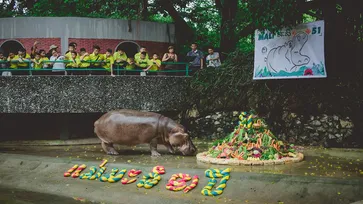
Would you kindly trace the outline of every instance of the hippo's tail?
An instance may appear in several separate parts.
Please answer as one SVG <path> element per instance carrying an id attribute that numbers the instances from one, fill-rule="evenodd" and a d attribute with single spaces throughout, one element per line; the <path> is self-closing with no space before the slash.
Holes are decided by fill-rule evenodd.
<path id="1" fill-rule="evenodd" d="M 94 124 L 94 134 L 103 142 L 108 143 L 108 141 L 104 139 L 105 138 L 101 135 L 100 130 L 100 123 L 98 119 Z"/>
<path id="2" fill-rule="evenodd" d="M 94 122 L 94 132 L 97 136 L 98 134 L 98 127 L 100 123 L 98 119 L 97 121 Z"/>
<path id="3" fill-rule="evenodd" d="M 99 120 L 98 120 L 94 122 L 94 127 L 95 127 L 99 124 Z"/>

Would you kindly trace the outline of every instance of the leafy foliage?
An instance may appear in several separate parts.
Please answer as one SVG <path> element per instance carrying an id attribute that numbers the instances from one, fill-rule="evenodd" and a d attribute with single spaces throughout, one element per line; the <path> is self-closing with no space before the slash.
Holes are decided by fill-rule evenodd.
<path id="1" fill-rule="evenodd" d="M 94 1 L 72 0 L 67 0 L 63 1 L 59 0 L 41 0 L 36 2 L 31 10 L 29 10 L 28 15 L 35 16 L 74 16 L 87 17 L 108 18 L 131 19 L 136 19 L 139 17 L 137 13 L 137 9 L 139 8 L 139 3 L 137 0 L 125 1 L 127 0 L 115 1 L 100 1 L 98 0 Z"/>
<path id="2" fill-rule="evenodd" d="M 252 21 L 257 29 L 264 29 L 275 30 L 280 28 L 283 26 L 295 25 L 298 23 L 302 22 L 303 14 L 299 8 L 298 1 L 294 0 L 273 0 L 275 1 L 267 0 L 257 0 L 259 1 L 252 0 L 244 1 L 251 15 Z M 263 8 L 270 8 L 267 10 Z"/>
<path id="3" fill-rule="evenodd" d="M 219 31 L 221 17 L 220 16 L 217 9 L 214 4 L 214 1 L 210 0 L 204 1 L 206 0 L 198 0 L 193 3 L 193 5 L 185 10 L 187 15 L 185 16 L 188 22 L 195 30 L 198 35 L 197 40 L 200 45 L 204 47 L 209 46 L 219 47 L 220 36 L 220 29 Z"/>
<path id="4" fill-rule="evenodd" d="M 208 99 L 209 102 L 216 101 L 216 99 L 224 99 L 227 101 L 220 101 L 221 104 L 229 104 L 233 101 L 240 100 L 242 95 L 246 93 L 241 91 L 244 87 L 249 86 L 252 82 L 252 74 L 251 69 L 253 62 L 253 54 L 249 53 L 247 54 L 237 50 L 228 57 L 226 62 L 222 65 L 221 69 L 207 69 L 200 72 L 194 77 L 191 84 L 191 88 L 195 91 L 196 96 L 192 98 L 198 99 L 203 98 Z"/>

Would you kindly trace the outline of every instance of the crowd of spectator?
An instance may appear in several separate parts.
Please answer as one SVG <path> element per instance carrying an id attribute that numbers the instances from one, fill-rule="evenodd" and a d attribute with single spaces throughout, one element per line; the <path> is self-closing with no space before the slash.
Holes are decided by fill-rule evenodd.
<path id="1" fill-rule="evenodd" d="M 123 74 L 128 75 L 138 74 L 143 75 L 155 75 L 166 74 L 173 70 L 179 69 L 175 62 L 179 62 L 173 46 L 169 46 L 167 51 L 161 58 L 157 53 L 153 53 L 150 57 L 145 46 L 141 46 L 140 51 L 133 56 L 128 56 L 123 49 L 118 48 L 114 54 L 112 49 L 106 49 L 105 53 L 101 53 L 101 48 L 97 45 L 93 45 L 93 49 L 90 53 L 84 48 L 77 50 L 77 43 L 73 42 L 69 43 L 67 52 L 63 55 L 60 54 L 56 45 L 51 45 L 48 52 L 42 49 L 38 49 L 39 42 L 36 41 L 31 48 L 29 55 L 24 48 L 19 49 L 16 53 L 10 51 L 6 57 L 0 49 L 0 68 L 8 70 L 2 72 L 2 75 L 25 75 L 29 74 L 29 67 L 34 75 L 109 75 L 114 76 L 116 67 L 123 69 Z M 221 64 L 219 53 L 215 52 L 213 48 L 208 48 L 208 55 L 205 59 L 203 52 L 199 50 L 197 44 L 193 43 L 191 46 L 191 51 L 187 53 L 186 58 L 189 64 L 191 76 L 199 69 L 203 69 L 205 64 L 209 67 L 218 68 Z M 166 72 L 157 72 L 162 70 Z"/>

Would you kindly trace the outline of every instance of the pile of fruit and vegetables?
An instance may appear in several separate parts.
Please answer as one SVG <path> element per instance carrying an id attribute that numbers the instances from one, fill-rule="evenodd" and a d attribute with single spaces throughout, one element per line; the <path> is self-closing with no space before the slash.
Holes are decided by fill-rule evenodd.
<path id="1" fill-rule="evenodd" d="M 240 120 L 238 125 L 232 133 L 225 138 L 214 142 L 213 145 L 208 152 L 208 155 L 213 158 L 237 159 L 240 160 L 277 160 L 286 157 L 296 157 L 297 153 L 296 148 L 293 144 L 289 144 L 279 140 L 272 133 L 268 128 L 264 120 L 253 113 L 242 112 L 239 117 Z"/>

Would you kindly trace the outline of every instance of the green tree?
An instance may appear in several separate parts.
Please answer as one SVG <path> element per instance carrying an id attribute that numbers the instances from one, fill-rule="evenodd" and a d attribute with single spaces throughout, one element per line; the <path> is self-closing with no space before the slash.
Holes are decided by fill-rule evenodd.
<path id="1" fill-rule="evenodd" d="M 327 29 L 331 35 L 327 36 L 327 40 L 333 42 L 340 38 L 350 39 L 350 45 L 357 40 L 362 40 L 362 8 L 363 1 L 345 0 L 333 0 L 329 1 L 317 0 L 310 1 L 302 0 L 196 0 L 113 0 L 107 1 L 95 0 L 91 1 L 81 0 L 10 0 L 0 3 L 0 17 L 19 16 L 74 16 L 142 20 L 149 20 L 163 22 L 172 22 L 176 24 L 178 44 L 184 44 L 196 41 L 203 45 L 210 45 L 218 47 L 225 53 L 229 53 L 238 47 L 249 52 L 253 46 L 253 34 L 255 29 L 268 29 L 274 31 L 284 26 L 291 26 L 314 19 L 325 19 Z"/>

